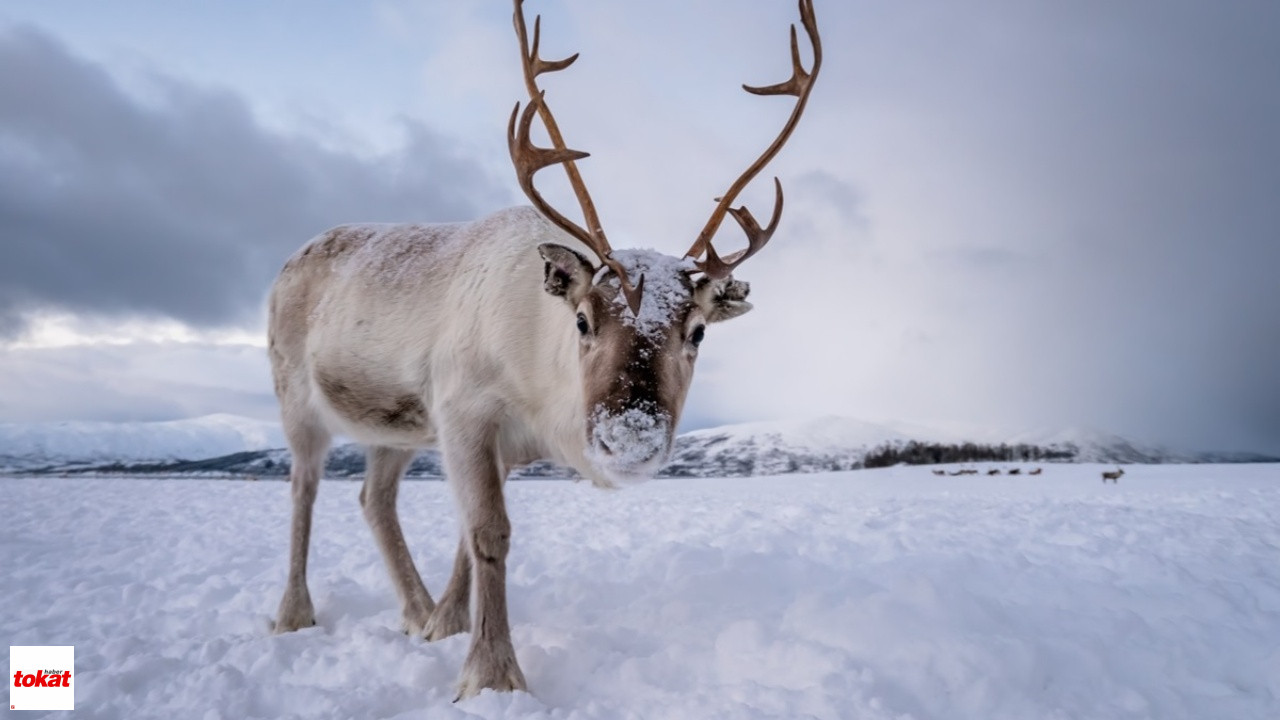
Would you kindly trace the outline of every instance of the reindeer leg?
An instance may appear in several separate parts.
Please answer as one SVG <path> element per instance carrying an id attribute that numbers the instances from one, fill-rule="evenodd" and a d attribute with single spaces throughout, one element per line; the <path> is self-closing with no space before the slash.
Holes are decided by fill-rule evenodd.
<path id="1" fill-rule="evenodd" d="M 484 689 L 503 691 L 527 690 L 526 683 L 517 661 L 511 641 L 506 599 L 505 564 L 509 549 L 511 526 L 505 509 L 503 483 L 493 441 L 497 429 L 492 422 L 458 422 L 453 428 L 462 428 L 465 434 L 459 435 L 446 428 L 443 434 L 443 445 L 449 481 L 458 503 L 464 543 L 470 556 L 473 610 L 471 645 L 461 673 L 458 699 L 472 697 Z"/>
<path id="2" fill-rule="evenodd" d="M 466 536 L 460 539 L 451 577 L 441 598 L 425 627 L 424 636 L 429 641 L 436 641 L 471 629 L 470 604 L 472 564 Z"/>
<path id="3" fill-rule="evenodd" d="M 421 578 L 406 544 L 396 510 L 398 486 L 405 470 L 414 456 L 414 451 L 384 447 L 371 447 L 368 451 L 368 466 L 360 497 L 363 512 L 377 542 L 402 605 L 403 630 L 414 635 L 422 631 L 434 609 L 435 605 Z"/>
<path id="4" fill-rule="evenodd" d="M 290 418 L 286 412 L 284 424 L 293 459 L 290 476 L 293 510 L 291 527 L 290 560 L 288 579 L 273 628 L 274 633 L 289 632 L 316 624 L 314 609 L 306 583 L 306 571 L 313 506 L 330 440 L 330 436 L 314 418 Z"/>

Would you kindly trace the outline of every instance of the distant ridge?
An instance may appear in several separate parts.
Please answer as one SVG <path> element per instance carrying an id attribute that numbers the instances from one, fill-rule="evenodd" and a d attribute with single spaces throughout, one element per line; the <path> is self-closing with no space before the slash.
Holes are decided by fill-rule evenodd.
<path id="1" fill-rule="evenodd" d="M 908 430 L 834 415 L 806 420 L 749 423 L 692 431 L 678 437 L 672 460 L 659 475 L 667 477 L 725 477 L 837 471 L 861 468 L 870 456 L 913 463 L 975 447 L 984 452 L 1035 452 L 1037 457 L 1069 458 L 1073 462 L 1112 463 L 1221 462 L 1274 462 L 1280 459 L 1249 453 L 1186 453 L 1135 443 L 1123 437 L 1086 429 L 1025 433 L 1002 442 L 973 443 L 915 428 Z M 228 415 L 212 415 L 188 420 L 129 423 L 88 422 L 0 424 L 0 472 L 34 474 L 170 475 L 226 477 L 282 477 L 288 474 L 290 458 L 278 423 Z M 364 472 L 364 451 L 358 445 L 338 445 L 331 451 L 325 473 L 332 477 L 354 477 Z M 440 477 L 443 472 L 439 454 L 428 450 L 418 455 L 408 473 L 415 477 Z M 517 471 L 516 477 L 567 477 L 573 472 L 544 462 Z"/>
<path id="2" fill-rule="evenodd" d="M 150 422 L 96 422 L 92 421 L 17 423 L 0 423 L 0 470 L 34 469 L 38 467 L 119 463 L 150 463 L 205 459 L 241 452 L 283 447 L 286 443 L 279 423 L 228 414 L 214 414 L 190 419 Z"/>
<path id="3" fill-rule="evenodd" d="M 874 448 L 889 444 L 906 443 L 910 438 L 889 427 L 838 416 L 827 416 L 809 420 L 747 423 L 693 431 L 680 436 L 671 463 L 663 470 L 663 475 L 679 477 L 740 476 L 847 470 L 861 467 L 862 458 Z"/>

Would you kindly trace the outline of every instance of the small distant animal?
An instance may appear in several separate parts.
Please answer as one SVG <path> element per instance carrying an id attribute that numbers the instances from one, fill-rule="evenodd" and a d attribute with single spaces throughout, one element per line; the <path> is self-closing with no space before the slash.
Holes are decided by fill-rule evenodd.
<path id="1" fill-rule="evenodd" d="M 1019 468 L 1015 468 L 1008 471 L 1009 476 L 1010 475 L 1020 475 L 1021 473 L 1021 469 Z"/>
<path id="2" fill-rule="evenodd" d="M 998 469 L 995 468 L 988 470 L 987 475 L 992 476 L 1001 475 L 1001 471 Z"/>
<path id="3" fill-rule="evenodd" d="M 960 471 L 960 475 L 977 475 L 979 470 L 974 469 L 964 469 Z"/>
<path id="4" fill-rule="evenodd" d="M 1042 473 L 1042 469 L 1037 467 L 1033 469 L 1027 474 L 1032 475 L 1039 475 Z"/>
<path id="5" fill-rule="evenodd" d="M 1102 482 L 1105 484 L 1108 480 L 1115 484 L 1118 484 L 1118 479 L 1125 474 L 1124 473 L 1123 469 L 1118 468 L 1114 471 L 1106 471 L 1102 473 Z"/>
<path id="6" fill-rule="evenodd" d="M 952 472 L 948 473 L 949 476 L 959 476 L 965 474 L 965 470 L 959 470 Z"/>
<path id="7" fill-rule="evenodd" d="M 934 469 L 932 472 L 933 475 L 938 476 L 943 476 L 947 474 L 945 470 L 939 469 Z"/>

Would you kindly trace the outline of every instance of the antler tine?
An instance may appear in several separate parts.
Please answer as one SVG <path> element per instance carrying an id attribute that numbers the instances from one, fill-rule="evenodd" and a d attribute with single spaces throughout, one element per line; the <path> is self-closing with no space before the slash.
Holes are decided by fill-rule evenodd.
<path id="1" fill-rule="evenodd" d="M 613 256 L 595 208 L 575 161 L 587 157 L 587 153 L 568 149 L 557 124 L 545 100 L 544 92 L 537 87 L 536 77 L 543 73 L 560 71 L 571 65 L 578 57 L 577 53 L 562 60 L 546 61 L 538 55 L 540 40 L 540 16 L 536 16 L 532 43 L 529 42 L 523 11 L 523 0 L 514 0 L 514 25 L 520 43 L 523 73 L 530 100 L 523 113 L 519 114 L 519 102 L 508 121 L 509 148 L 521 188 L 537 208 L 552 222 L 591 248 L 603 263 L 619 277 L 621 289 L 633 313 L 638 316 L 643 286 L 643 275 L 633 287 L 624 268 Z M 534 187 L 533 176 L 540 169 L 556 163 L 564 164 L 569 181 L 583 212 L 586 228 L 581 227 L 550 206 Z M 553 148 L 538 148 L 528 137 L 534 113 L 541 117 Z"/>
<path id="2" fill-rule="evenodd" d="M 698 269 L 711 278 L 720 279 L 729 277 L 735 268 L 762 249 L 772 236 L 780 220 L 784 201 L 782 187 L 779 179 L 775 177 L 775 201 L 773 214 L 767 227 L 761 228 L 751 212 L 744 206 L 728 209 L 728 213 L 736 220 L 747 236 L 749 245 L 743 250 L 733 253 L 726 259 L 721 258 L 709 242 L 706 247 L 706 258 L 698 263 Z"/>
<path id="3" fill-rule="evenodd" d="M 795 24 L 790 25 L 790 42 L 793 74 L 786 82 L 760 87 L 743 85 L 744 90 L 755 95 L 790 95 L 797 98 L 796 105 L 781 132 L 764 152 L 730 187 L 724 195 L 717 199 L 717 205 L 710 218 L 685 256 L 696 259 L 707 253 L 707 260 L 697 262 L 697 269 L 713 277 L 725 277 L 739 264 L 754 254 L 768 242 L 781 216 L 782 194 L 780 181 L 775 178 L 776 196 L 774 211 L 769 226 L 762 230 L 746 207 L 732 208 L 732 203 L 744 188 L 778 153 L 790 137 L 805 109 L 811 90 L 820 70 L 822 59 L 822 49 L 813 8 L 813 0 L 798 0 L 801 20 L 812 46 L 813 58 L 812 69 L 805 71 L 801 58 Z M 732 256 L 732 262 L 727 263 L 719 258 L 712 247 L 711 240 L 719 228 L 726 214 L 732 214 L 748 237 L 748 248 Z"/>
<path id="4" fill-rule="evenodd" d="M 509 151 L 520 187 L 535 205 L 554 223 L 589 245 L 592 245 L 590 234 L 560 213 L 543 198 L 533 184 L 533 175 L 542 168 L 559 163 L 567 163 L 588 157 L 590 153 L 562 148 L 544 148 L 534 145 L 529 137 L 533 117 L 543 100 L 541 93 L 525 107 L 524 112 L 520 113 L 520 102 L 516 103 L 508 122 L 508 139 Z"/>

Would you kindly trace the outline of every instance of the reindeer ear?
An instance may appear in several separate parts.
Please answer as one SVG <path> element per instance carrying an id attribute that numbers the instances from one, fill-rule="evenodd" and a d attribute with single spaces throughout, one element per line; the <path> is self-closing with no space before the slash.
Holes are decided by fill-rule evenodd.
<path id="1" fill-rule="evenodd" d="M 748 283 L 729 278 L 714 280 L 708 277 L 704 277 L 696 283 L 694 294 L 695 300 L 702 310 L 708 322 L 713 323 L 731 319 L 752 310 L 752 304 L 746 301 L 750 288 Z"/>
<path id="2" fill-rule="evenodd" d="M 594 272 L 594 268 L 588 259 L 572 249 L 552 243 L 545 243 L 538 246 L 538 250 L 545 262 L 544 269 L 544 289 L 549 294 L 566 298 L 575 307 L 590 287 Z"/>

